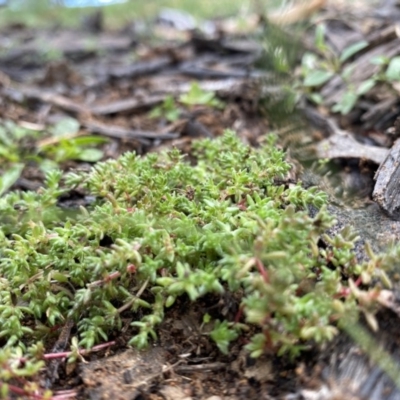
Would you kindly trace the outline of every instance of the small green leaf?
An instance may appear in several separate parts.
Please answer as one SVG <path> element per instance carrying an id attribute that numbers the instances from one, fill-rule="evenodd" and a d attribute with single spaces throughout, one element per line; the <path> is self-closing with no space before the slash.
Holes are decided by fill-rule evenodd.
<path id="1" fill-rule="evenodd" d="M 81 146 L 85 146 L 103 144 L 108 142 L 108 139 L 104 137 L 100 136 L 93 135 L 89 135 L 87 136 L 83 136 L 74 138 L 72 141 L 75 145 Z"/>
<path id="2" fill-rule="evenodd" d="M 39 166 L 41 171 L 45 173 L 56 170 L 58 168 L 58 164 L 55 162 L 49 159 L 43 159 L 45 160 L 41 161 Z"/>
<path id="3" fill-rule="evenodd" d="M 155 108 L 148 114 L 150 118 L 158 118 L 162 117 L 166 118 L 169 122 L 173 122 L 177 120 L 179 118 L 180 112 L 180 111 L 173 96 L 167 96 L 161 105 L 160 105 Z"/>
<path id="4" fill-rule="evenodd" d="M 208 324 L 211 320 L 211 316 L 207 313 L 206 312 L 203 316 L 203 322 L 204 324 Z"/>
<path id="5" fill-rule="evenodd" d="M 63 283 L 68 282 L 68 276 L 67 276 L 64 274 L 60 273 L 56 271 L 55 270 L 52 274 L 52 278 L 59 282 Z"/>
<path id="6" fill-rule="evenodd" d="M 301 64 L 304 69 L 309 70 L 314 69 L 318 61 L 318 59 L 316 55 L 313 53 L 307 52 L 303 55 L 302 60 Z"/>
<path id="7" fill-rule="evenodd" d="M 159 118 L 163 115 L 163 111 L 161 106 L 157 106 L 159 107 L 156 107 L 149 112 L 148 117 L 153 119 L 154 118 Z"/>
<path id="8" fill-rule="evenodd" d="M 165 307 L 170 307 L 174 304 L 176 300 L 176 296 L 170 295 L 167 298 L 167 299 L 165 303 Z"/>
<path id="9" fill-rule="evenodd" d="M 332 111 L 334 112 L 338 112 L 344 115 L 348 114 L 353 108 L 357 101 L 359 97 L 357 93 L 350 91 L 349 91 L 344 94 L 342 98 L 337 104 L 332 107 Z"/>
<path id="10" fill-rule="evenodd" d="M 4 172 L 2 174 L 0 178 L 0 196 L 2 196 L 19 178 L 23 170 L 25 165 L 21 163 L 16 163 L 11 167 Z"/>
<path id="11" fill-rule="evenodd" d="M 20 157 L 15 147 L 4 146 L 0 144 L 0 157 L 1 157 L 8 161 L 13 162 L 17 162 L 20 158 Z"/>
<path id="12" fill-rule="evenodd" d="M 315 70 L 310 72 L 306 75 L 304 82 L 304 86 L 311 87 L 316 86 L 320 86 L 328 81 L 334 74 L 334 73 L 330 71 L 319 70 Z"/>
<path id="13" fill-rule="evenodd" d="M 238 333 L 233 329 L 229 327 L 227 321 L 222 321 L 216 320 L 215 326 L 213 330 L 211 331 L 210 336 L 215 342 L 222 353 L 228 354 L 229 344 L 233 341 L 237 339 Z"/>
<path id="14" fill-rule="evenodd" d="M 100 161 L 104 154 L 102 150 L 91 148 L 89 149 L 84 149 L 80 151 L 76 158 L 77 159 L 82 161 L 91 162 L 95 162 Z"/>
<path id="15" fill-rule="evenodd" d="M 357 90 L 357 94 L 360 96 L 361 96 L 367 93 L 375 86 L 376 82 L 376 80 L 374 79 L 369 79 L 361 83 Z"/>
<path id="16" fill-rule="evenodd" d="M 350 81 L 352 75 L 354 70 L 354 65 L 346 65 L 341 74 L 341 78 L 342 77 L 344 81 Z"/>
<path id="17" fill-rule="evenodd" d="M 180 111 L 177 109 L 173 109 L 175 110 L 171 110 L 167 112 L 166 112 L 165 116 L 166 118 L 169 122 L 173 122 L 179 119 L 179 117 Z"/>
<path id="18" fill-rule="evenodd" d="M 206 91 L 201 88 L 197 82 L 191 84 L 189 92 L 183 94 L 179 97 L 179 101 L 183 104 L 188 105 L 207 105 L 219 108 L 222 106 L 222 102 L 221 102 L 215 97 L 215 93 L 210 91 Z"/>
<path id="19" fill-rule="evenodd" d="M 313 102 L 318 105 L 321 105 L 323 102 L 323 98 L 320 93 L 312 93 L 308 95 L 308 98 Z"/>
<path id="20" fill-rule="evenodd" d="M 390 60 L 388 67 L 386 71 L 386 78 L 390 81 L 395 81 L 400 80 L 400 57 L 395 57 Z"/>
<path id="21" fill-rule="evenodd" d="M 315 35 L 315 45 L 317 49 L 323 52 L 325 51 L 327 47 L 326 44 L 325 40 L 326 26 L 324 23 L 320 23 L 316 26 Z"/>
<path id="22" fill-rule="evenodd" d="M 65 118 L 60 121 L 51 129 L 50 130 L 53 136 L 59 137 L 67 135 L 69 135 L 77 133 L 80 127 L 80 122 L 73 118 Z"/>
<path id="23" fill-rule="evenodd" d="M 366 41 L 360 41 L 349 46 L 344 49 L 340 56 L 340 62 L 342 63 L 344 62 L 361 50 L 368 46 L 368 42 Z"/>
<path id="24" fill-rule="evenodd" d="M 387 56 L 380 55 L 378 56 L 373 57 L 368 61 L 372 64 L 377 65 L 386 65 L 388 64 L 390 60 Z"/>

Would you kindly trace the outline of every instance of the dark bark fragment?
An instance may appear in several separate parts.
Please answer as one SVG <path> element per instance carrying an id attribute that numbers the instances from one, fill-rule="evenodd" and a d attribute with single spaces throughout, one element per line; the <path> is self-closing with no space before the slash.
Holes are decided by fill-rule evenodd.
<path id="1" fill-rule="evenodd" d="M 400 216 L 400 167 L 399 163 L 400 159 L 400 140 L 397 140 L 394 144 L 386 158 L 380 166 L 375 176 L 376 182 L 373 194 L 374 200 L 380 205 L 382 209 L 386 211 L 390 217 L 398 219 Z"/>

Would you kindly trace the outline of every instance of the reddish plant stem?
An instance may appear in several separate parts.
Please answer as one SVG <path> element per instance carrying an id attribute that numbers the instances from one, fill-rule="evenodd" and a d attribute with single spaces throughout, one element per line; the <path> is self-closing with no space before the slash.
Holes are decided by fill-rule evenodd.
<path id="1" fill-rule="evenodd" d="M 349 287 L 345 287 L 347 288 L 343 288 L 337 293 L 332 297 L 336 298 L 339 298 L 346 297 L 350 295 L 351 291 Z M 357 279 L 354 283 L 355 286 L 358 287 L 361 285 L 362 281 L 361 276 L 357 278 Z"/>
<path id="2" fill-rule="evenodd" d="M 43 400 L 43 395 L 35 393 L 30 393 L 23 389 L 14 385 L 8 384 L 8 390 L 17 395 L 26 396 L 33 399 L 39 400 Z M 0 382 L 0 388 L 4 385 L 2 384 L 4 383 Z"/>
<path id="3" fill-rule="evenodd" d="M 255 260 L 257 268 L 265 283 L 269 283 L 269 277 L 267 272 L 263 264 L 260 259 L 256 258 Z"/>
<path id="4" fill-rule="evenodd" d="M 115 345 L 116 341 L 112 341 L 110 342 L 104 343 L 93 347 L 93 348 L 89 350 L 81 349 L 83 350 L 78 350 L 79 354 L 83 355 L 90 354 L 88 353 L 99 351 L 105 348 Z M 54 359 L 59 358 L 63 358 L 67 357 L 73 353 L 72 351 L 67 351 L 69 352 L 49 353 L 42 356 L 46 360 Z"/>
<path id="5" fill-rule="evenodd" d="M 8 385 L 8 389 L 13 393 L 17 395 L 26 396 L 33 399 L 38 400 L 43 400 L 43 394 L 30 393 L 25 390 L 24 389 L 14 385 Z M 107 348 L 115 344 L 115 340 L 110 342 L 104 343 L 93 347 L 92 349 L 88 350 L 83 349 L 79 350 L 79 354 L 84 355 L 95 351 L 99 351 L 105 348 Z M 60 391 L 59 394 L 51 397 L 51 400 L 59 400 L 68 399 L 76 396 L 76 391 Z M 43 359 L 48 360 L 67 357 L 72 354 L 72 350 L 68 352 L 52 353 L 43 355 Z M 23 363 L 26 362 L 26 358 L 22 357 L 19 362 Z M 0 382 L 0 388 L 4 385 Z M 21 383 L 24 384 L 23 380 Z"/>
<path id="6" fill-rule="evenodd" d="M 111 281 L 112 280 L 118 278 L 121 274 L 120 272 L 116 271 L 115 271 L 106 276 L 104 279 L 95 281 L 90 284 L 89 287 L 100 286 Z"/>
<path id="7" fill-rule="evenodd" d="M 242 304 L 239 308 L 239 309 L 235 316 L 234 323 L 239 323 L 239 322 L 243 315 L 243 308 L 244 308 Z"/>
<path id="8" fill-rule="evenodd" d="M 44 399 L 44 395 L 39 393 L 30 393 L 23 389 L 14 385 L 8 385 L 8 387 L 9 391 L 16 395 L 25 396 L 32 399 L 37 400 L 42 400 Z M 69 399 L 73 397 L 76 397 L 77 393 L 75 390 L 70 390 L 66 391 L 62 391 L 58 392 L 60 394 L 55 394 L 57 395 L 51 397 L 50 400 L 60 400 Z M 1 381 L 0 384 L 0 388 L 1 388 L 3 384 Z"/>

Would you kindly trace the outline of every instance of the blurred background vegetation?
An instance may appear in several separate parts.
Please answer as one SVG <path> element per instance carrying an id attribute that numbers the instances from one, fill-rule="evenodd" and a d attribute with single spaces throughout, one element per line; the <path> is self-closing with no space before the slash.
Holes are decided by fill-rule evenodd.
<path id="1" fill-rule="evenodd" d="M 161 8 L 176 8 L 188 12 L 197 18 L 213 18 L 245 15 L 257 9 L 268 7 L 274 7 L 284 2 L 280 0 L 203 0 L 199 1 L 177 0 L 128 0 L 122 3 L 107 5 L 102 7 L 104 14 L 106 25 L 116 29 L 133 20 L 145 20 L 154 17 Z M 58 24 L 65 26 L 73 26 L 79 24 L 83 16 L 99 8 L 97 7 L 65 7 L 64 4 L 87 4 L 96 0 L 71 0 L 66 1 L 58 0 L 9 0 L 0 10 L 0 24 L 21 23 L 34 27 Z M 96 1 L 101 4 L 101 0 Z"/>

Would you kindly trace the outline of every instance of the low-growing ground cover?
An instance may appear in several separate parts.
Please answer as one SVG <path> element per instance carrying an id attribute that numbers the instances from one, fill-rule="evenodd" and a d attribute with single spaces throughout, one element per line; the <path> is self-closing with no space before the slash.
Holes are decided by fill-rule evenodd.
<path id="1" fill-rule="evenodd" d="M 371 317 L 372 288 L 364 290 L 357 288 L 363 282 L 368 283 L 385 260 L 372 254 L 372 259 L 360 266 L 352 249 L 355 237 L 348 229 L 330 240 L 331 246 L 324 248 L 319 245 L 320 238 L 333 222 L 323 206 L 327 197 L 315 188 L 305 189 L 299 184 L 291 184 L 285 179 L 290 167 L 271 136 L 263 148 L 255 149 L 243 144 L 232 131 L 217 139 L 196 141 L 190 158 L 173 149 L 162 154 L 152 153 L 142 157 L 129 152 L 117 159 L 96 164 L 90 172 L 72 173 L 65 176 L 58 172 L 49 172 L 45 189 L 38 192 L 12 192 L 0 199 L 0 209 L 2 217 L 1 248 L 0 334 L 3 340 L 1 383 L 4 389 L 19 376 L 36 374 L 43 365 L 42 358 L 54 327 L 67 324 L 73 325 L 76 349 L 69 356 L 72 363 L 79 357 L 78 347 L 88 349 L 117 335 L 128 317 L 132 336 L 127 344 L 143 348 L 157 340 L 157 328 L 176 299 L 185 298 L 188 304 L 208 295 L 231 295 L 236 313 L 232 320 L 217 312 L 202 315 L 207 327 L 203 333 L 211 337 L 222 353 L 228 353 L 231 342 L 245 338 L 247 348 L 254 358 L 272 350 L 295 357 L 312 342 L 330 340 L 337 332 L 337 324 L 343 316 L 356 316 L 361 310 Z M 58 204 L 61 195 L 73 190 L 78 191 L 93 200 L 85 208 L 64 210 Z M 308 206 L 322 209 L 313 219 L 307 212 Z"/>

